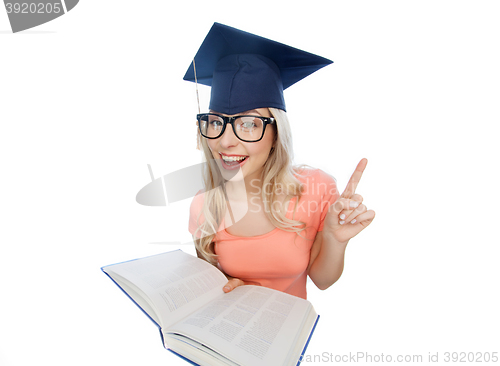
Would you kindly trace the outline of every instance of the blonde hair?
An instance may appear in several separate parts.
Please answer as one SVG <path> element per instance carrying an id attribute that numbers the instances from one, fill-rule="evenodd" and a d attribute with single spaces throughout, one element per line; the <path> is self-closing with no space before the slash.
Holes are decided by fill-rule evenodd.
<path id="1" fill-rule="evenodd" d="M 286 218 L 286 213 L 278 209 L 272 204 L 277 199 L 278 191 L 286 194 L 285 201 L 295 196 L 298 200 L 302 196 L 303 185 L 294 175 L 302 172 L 303 166 L 297 167 L 292 167 L 293 155 L 291 128 L 286 113 L 280 109 L 268 108 L 276 122 L 275 143 L 264 165 L 261 177 L 262 186 L 267 188 L 261 190 L 266 216 L 274 226 L 283 230 L 298 233 L 306 228 L 304 222 Z M 226 213 L 226 203 L 223 179 L 218 168 L 214 165 L 206 164 L 203 175 L 205 187 L 203 207 L 197 218 L 197 229 L 193 236 L 197 251 L 202 258 L 215 265 L 218 263 L 214 250 L 214 242 L 217 231 Z M 198 132 L 197 140 L 202 149 L 207 162 L 213 159 L 211 151 L 208 146 L 207 141 Z M 200 223 L 200 217 L 204 217 L 204 221 Z"/>

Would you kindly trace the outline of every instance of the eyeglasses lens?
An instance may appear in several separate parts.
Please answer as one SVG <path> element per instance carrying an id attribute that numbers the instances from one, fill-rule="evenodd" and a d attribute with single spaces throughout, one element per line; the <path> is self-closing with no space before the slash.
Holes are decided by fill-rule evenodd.
<path id="1" fill-rule="evenodd" d="M 242 140 L 251 141 L 257 141 L 262 137 L 264 125 L 263 121 L 257 117 L 245 116 L 243 117 L 236 118 L 233 125 L 236 136 Z M 224 125 L 224 121 L 221 117 L 214 115 L 206 115 L 201 118 L 200 127 L 203 136 L 210 138 L 217 138 L 221 135 Z"/>
<path id="2" fill-rule="evenodd" d="M 262 137 L 263 129 L 263 123 L 261 119 L 256 117 L 241 117 L 236 119 L 234 125 L 236 134 L 240 139 L 250 141 L 254 141 L 258 140 Z"/>

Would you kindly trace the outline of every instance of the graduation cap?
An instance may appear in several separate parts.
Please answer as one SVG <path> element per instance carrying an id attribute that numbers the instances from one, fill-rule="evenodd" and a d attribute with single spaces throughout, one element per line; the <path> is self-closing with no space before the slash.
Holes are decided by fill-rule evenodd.
<path id="1" fill-rule="evenodd" d="M 198 51 L 183 79 L 211 86 L 211 98 L 209 108 L 220 113 L 231 115 L 258 108 L 271 107 L 286 110 L 282 91 L 325 66 L 331 64 L 331 60 L 246 32 L 218 23 L 214 23 Z"/>

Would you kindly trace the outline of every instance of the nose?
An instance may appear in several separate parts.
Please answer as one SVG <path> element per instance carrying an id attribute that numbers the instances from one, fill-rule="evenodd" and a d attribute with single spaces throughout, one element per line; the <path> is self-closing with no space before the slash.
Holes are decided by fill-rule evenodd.
<path id="1" fill-rule="evenodd" d="M 224 132 L 222 136 L 219 138 L 219 142 L 222 147 L 226 148 L 230 147 L 235 146 L 239 143 L 239 139 L 236 136 L 233 129 L 233 125 L 227 124 Z"/>

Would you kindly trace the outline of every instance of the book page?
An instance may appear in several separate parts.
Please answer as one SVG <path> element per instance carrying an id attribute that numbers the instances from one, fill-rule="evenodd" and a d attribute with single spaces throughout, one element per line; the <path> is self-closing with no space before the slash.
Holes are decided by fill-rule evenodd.
<path id="1" fill-rule="evenodd" d="M 311 319 L 310 313 L 315 311 L 308 301 L 294 296 L 264 287 L 247 285 L 238 287 L 229 293 L 223 294 L 188 317 L 171 327 L 163 330 L 167 345 L 169 332 L 183 334 L 215 350 L 239 364 L 257 365 L 283 365 L 292 351 L 299 334 L 304 327 L 312 328 L 312 319 L 305 325 L 305 319 Z"/>
<path id="2" fill-rule="evenodd" d="M 148 298 L 148 302 L 156 312 L 156 316 L 149 314 L 154 318 L 158 318 L 162 327 L 166 327 L 180 320 L 206 303 L 223 293 L 222 288 L 227 282 L 227 278 L 220 271 L 210 264 L 196 257 L 178 250 L 170 252 L 104 267 L 103 270 L 119 283 L 123 281 L 128 281 L 143 292 Z M 140 304 L 145 301 L 133 299 Z M 136 296 L 141 292 L 135 291 Z M 131 298 L 135 294 L 129 294 Z"/>
<path id="3" fill-rule="evenodd" d="M 201 366 L 242 366 L 237 364 L 226 358 L 220 354 L 200 344 L 198 344 L 191 339 L 182 336 L 178 334 L 171 334 L 172 337 L 168 337 L 169 346 L 168 350 L 189 360 L 195 364 Z"/>

